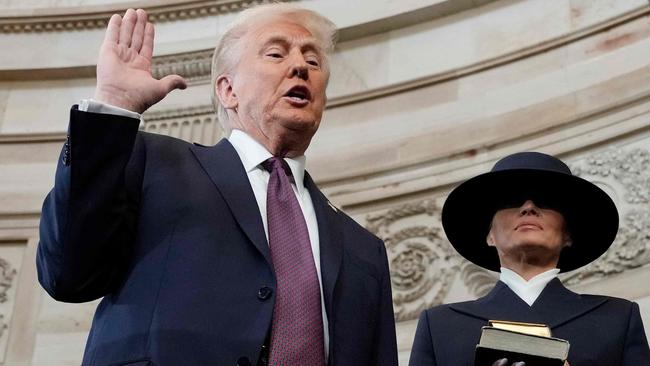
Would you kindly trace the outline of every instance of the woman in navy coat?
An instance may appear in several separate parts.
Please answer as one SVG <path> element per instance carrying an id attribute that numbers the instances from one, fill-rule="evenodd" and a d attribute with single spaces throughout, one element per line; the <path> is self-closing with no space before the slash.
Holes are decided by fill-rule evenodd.
<path id="1" fill-rule="evenodd" d="M 572 366 L 650 365 L 650 352 L 637 304 L 623 299 L 604 296 L 576 294 L 565 288 L 557 277 L 558 273 L 574 270 L 591 262 L 604 253 L 614 240 L 618 229 L 618 211 L 609 196 L 595 185 L 574 175 L 564 163 L 551 156 L 532 151 L 508 156 L 499 161 L 491 171 L 468 180 L 452 191 L 444 205 L 442 215 L 443 227 L 450 242 L 463 257 L 486 269 L 501 272 L 500 280 L 486 296 L 473 301 L 438 306 L 423 312 L 419 320 L 410 360 L 410 366 L 474 366 L 474 350 L 479 340 L 481 329 L 490 320 L 504 320 L 547 324 L 553 336 L 567 340 L 571 343 L 567 362 Z M 519 360 L 493 360 L 494 365 L 516 365 Z"/>

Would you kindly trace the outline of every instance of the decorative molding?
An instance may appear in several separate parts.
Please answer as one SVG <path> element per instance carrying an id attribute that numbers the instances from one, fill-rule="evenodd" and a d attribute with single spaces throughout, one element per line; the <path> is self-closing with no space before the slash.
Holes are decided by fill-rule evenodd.
<path id="1" fill-rule="evenodd" d="M 0 304 L 4 304 L 10 301 L 8 294 L 9 289 L 13 286 L 13 282 L 17 274 L 16 269 L 12 268 L 11 264 L 6 260 L 0 257 Z M 0 341 L 5 337 L 6 331 L 9 327 L 6 321 L 6 314 L 0 314 Z M 4 356 L 4 350 L 0 350 L 0 355 Z"/>
<path id="2" fill-rule="evenodd" d="M 511 52 L 492 59 L 472 64 L 445 72 L 363 91 L 334 97 L 328 99 L 327 107 L 331 108 L 387 96 L 448 81 L 488 70 L 499 66 L 554 49 L 607 30 L 633 20 L 650 14 L 650 7 L 643 7 L 611 20 L 605 21 L 582 30 L 535 45 L 524 49 Z M 179 74 L 195 84 L 209 83 L 213 49 L 212 49 L 159 57 L 154 59 L 154 74 L 158 79 L 171 73 Z"/>
<path id="3" fill-rule="evenodd" d="M 481 72 L 512 62 L 561 47 L 576 41 L 610 29 L 641 17 L 650 15 L 650 7 L 643 7 L 611 20 L 605 21 L 582 30 L 535 45 L 499 56 L 489 60 L 479 62 L 438 74 L 431 75 L 385 86 L 334 97 L 328 99 L 327 108 L 332 108 L 400 93 L 429 86 Z M 211 60 L 213 50 L 202 50 L 190 54 L 201 55 L 196 59 L 180 54 L 165 56 L 163 63 L 174 64 L 178 74 L 184 77 L 187 76 L 195 84 L 209 83 L 210 79 Z M 162 77 L 168 74 L 161 73 L 156 77 Z M 153 63 L 158 63 L 156 58 Z"/>
<path id="4" fill-rule="evenodd" d="M 579 40 L 616 27 L 639 18 L 650 15 L 650 7 L 643 6 L 614 18 L 544 42 L 498 56 L 491 59 L 477 62 L 444 72 L 395 83 L 358 92 L 333 97 L 328 100 L 327 108 L 332 108 L 400 93 L 429 86 L 481 72 L 558 48 Z M 172 73 L 186 77 L 191 84 L 209 83 L 210 79 L 212 48 L 194 51 L 154 57 L 152 71 L 156 77 L 160 78 Z M 83 66 L 48 69 L 0 70 L 0 79 L 9 80 L 42 80 L 68 78 L 71 74 L 77 77 L 95 77 L 95 68 L 92 64 Z M 252 4 L 263 3 L 271 0 L 228 1 L 220 0 L 198 1 L 197 4 L 211 3 L 213 8 L 215 3 L 223 7 L 231 6 L 234 12 Z M 5 28 L 19 27 L 14 32 L 21 32 L 21 26 L 10 23 L 20 18 L 0 18 L 0 33 L 6 32 Z M 95 27 L 105 27 L 107 19 L 115 12 L 123 10 L 117 10 L 103 14 Z M 56 26 L 62 29 L 75 29 L 76 23 L 69 21 Z M 370 35 L 350 32 L 355 35 L 352 39 Z M 340 29 L 340 34 L 346 34 L 346 29 Z M 340 41 L 350 40 L 341 37 Z M 155 12 L 155 7 L 149 11 Z M 296 0 L 283 0 L 287 2 Z"/>
<path id="5" fill-rule="evenodd" d="M 182 75 L 190 85 L 195 84 L 206 83 L 210 80 L 213 49 L 184 53 L 165 56 L 155 57 L 152 66 L 152 73 L 155 78 L 160 79 L 166 75 L 175 74 Z"/>
<path id="6" fill-rule="evenodd" d="M 614 18 L 604 21 L 574 32 L 527 47 L 500 55 L 490 59 L 477 62 L 441 73 L 426 76 L 371 89 L 332 98 L 328 100 L 328 107 L 336 107 L 392 95 L 415 89 L 421 88 L 461 78 L 495 68 L 513 62 L 547 52 L 599 33 L 608 31 L 633 20 L 650 15 L 650 7 L 644 6 Z"/>
<path id="7" fill-rule="evenodd" d="M 4 303 L 8 301 L 8 297 L 7 292 L 12 287 L 13 281 L 17 273 L 17 272 L 6 259 L 0 258 L 0 304 Z"/>
<path id="8" fill-rule="evenodd" d="M 146 112 L 143 116 L 144 123 L 140 125 L 140 130 L 155 133 L 166 135 L 182 139 L 191 143 L 196 142 L 205 145 L 213 145 L 223 136 L 223 132 L 217 118 L 212 106 L 203 105 L 196 107 L 171 110 Z"/>
<path id="9" fill-rule="evenodd" d="M 61 142 L 65 141 L 68 132 L 41 132 L 39 133 L 0 133 L 0 144 L 32 143 L 40 143 Z"/>
<path id="10" fill-rule="evenodd" d="M 257 4 L 269 2 L 289 2 L 297 0 L 259 0 L 255 1 L 229 0 L 196 1 L 188 0 L 170 2 L 162 0 L 156 2 L 146 1 L 124 4 L 119 7 L 108 5 L 76 7 L 49 9 L 31 9 L 20 11 L 0 18 L 0 33 L 36 32 L 78 30 L 102 28 L 113 13 L 123 12 L 127 8 L 145 8 L 149 12 L 151 21 L 160 22 L 190 19 L 237 11 Z M 343 40 L 350 40 L 372 35 L 410 26 L 415 24 L 448 16 L 500 0 L 479 0 L 467 1 L 445 0 L 432 3 L 409 11 L 388 15 L 384 17 L 353 25 L 340 29 L 339 38 Z"/>
<path id="11" fill-rule="evenodd" d="M 156 111 L 148 111 L 143 114 L 143 119 L 145 120 L 145 124 L 151 122 L 188 117 L 200 116 L 207 115 L 215 115 L 214 108 L 210 105 L 200 105 L 194 107 L 173 109 Z"/>
<path id="12" fill-rule="evenodd" d="M 498 282 L 499 278 L 498 274 L 484 269 L 470 262 L 463 259 L 463 263 L 461 266 L 460 278 L 466 286 L 472 295 L 478 298 L 486 295 L 494 286 Z"/>
<path id="13" fill-rule="evenodd" d="M 426 200 L 413 203 L 408 203 L 391 209 L 380 214 L 370 215 L 366 218 L 367 224 L 367 229 L 377 235 L 387 234 L 390 225 L 398 220 L 421 214 L 425 214 L 431 216 L 440 212 L 440 208 L 431 200 Z"/>
<path id="14" fill-rule="evenodd" d="M 371 214 L 366 217 L 367 227 L 370 231 L 383 238 L 386 245 L 390 267 L 395 317 L 397 321 L 416 319 L 420 312 L 425 309 L 443 302 L 460 270 L 461 259 L 441 234 L 441 228 L 435 223 L 440 214 L 440 209 L 431 199 L 417 202 L 407 203 L 378 214 Z"/>
<path id="15" fill-rule="evenodd" d="M 570 285 L 593 281 L 631 269 L 650 264 L 650 151 L 642 148 L 637 148 L 626 150 L 613 148 L 588 157 L 584 161 L 572 167 L 574 174 L 590 180 L 604 180 L 622 192 L 623 202 L 619 202 L 619 212 L 622 218 L 617 236 L 613 244 L 605 254 L 595 261 L 581 269 L 562 276 L 563 280 Z"/>
<path id="16" fill-rule="evenodd" d="M 106 27 L 108 21 L 114 13 L 123 13 L 126 9 L 119 7 L 92 13 L 64 14 L 57 14 L 38 16 L 28 16 L 0 17 L 0 33 L 46 32 L 55 31 L 72 31 L 102 28 Z M 145 2 L 141 6 L 146 8 L 151 22 L 157 23 L 190 19 L 220 14 L 240 11 L 251 6 L 270 2 L 271 0 L 205 0 L 188 2 L 183 4 L 176 4 L 152 6 L 146 6 Z M 295 0 L 273 0 L 281 2 L 287 2 Z"/>

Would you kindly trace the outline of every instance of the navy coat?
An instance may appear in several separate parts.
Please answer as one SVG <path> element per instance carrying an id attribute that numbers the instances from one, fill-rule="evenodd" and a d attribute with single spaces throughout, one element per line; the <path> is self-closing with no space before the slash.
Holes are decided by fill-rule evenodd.
<path id="1" fill-rule="evenodd" d="M 261 218 L 247 175 L 234 148 L 226 139 L 212 147 L 193 145 L 177 139 L 138 131 L 138 119 L 82 112 L 72 108 L 68 137 L 57 168 L 55 186 L 44 202 L 37 259 L 39 281 L 51 296 L 59 301 L 82 302 L 104 297 L 96 310 L 82 365 L 93 366 L 122 365 L 253 365 L 257 363 L 270 328 L 276 282 Z M 397 355 L 388 263 L 383 243 L 330 204 L 306 173 L 305 184 L 312 198 L 319 228 L 323 290 L 329 325 L 329 365 L 397 365 Z"/>
<path id="2" fill-rule="evenodd" d="M 546 324 L 551 327 L 552 336 L 570 341 L 570 348 L 568 360 L 571 366 L 629 366 L 650 365 L 650 352 L 637 304 L 623 299 L 601 296 L 576 294 L 565 288 L 557 277 L 548 284 L 531 307 L 518 297 L 507 285 L 499 281 L 489 294 L 474 301 L 443 305 L 424 311 L 419 320 L 410 360 L 409 366 L 473 366 L 474 350 L 479 340 L 482 326 L 486 326 L 488 320 L 506 320 Z"/>

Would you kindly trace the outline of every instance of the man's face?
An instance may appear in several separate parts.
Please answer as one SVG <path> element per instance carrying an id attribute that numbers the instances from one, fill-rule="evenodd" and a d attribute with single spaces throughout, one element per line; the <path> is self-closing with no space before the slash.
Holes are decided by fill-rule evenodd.
<path id="1" fill-rule="evenodd" d="M 517 260 L 528 254 L 538 257 L 539 256 L 557 261 L 562 249 L 569 240 L 563 215 L 557 211 L 549 208 L 540 208 L 531 200 L 527 200 L 519 207 L 507 208 L 498 210 L 493 217 L 491 228 L 487 236 L 488 245 L 495 246 L 503 263 L 504 258 Z"/>
<path id="2" fill-rule="evenodd" d="M 328 76 L 324 68 L 324 57 L 311 33 L 302 26 L 287 20 L 274 20 L 257 26 L 248 31 L 242 40 L 241 58 L 232 75 L 231 88 L 236 102 L 235 109 L 237 116 L 233 126 L 246 132 L 265 146 L 275 155 L 299 155 L 303 153 L 319 126 L 326 100 L 325 90 Z"/>

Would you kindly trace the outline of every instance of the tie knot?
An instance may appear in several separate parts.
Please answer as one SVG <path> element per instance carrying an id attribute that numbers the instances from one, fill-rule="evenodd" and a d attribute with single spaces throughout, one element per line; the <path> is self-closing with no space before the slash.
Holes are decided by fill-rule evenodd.
<path id="1" fill-rule="evenodd" d="M 285 160 L 281 158 L 276 157 L 272 157 L 261 163 L 261 164 L 264 169 L 271 173 L 275 170 L 282 169 L 287 177 L 293 180 L 293 176 L 290 168 Z"/>

